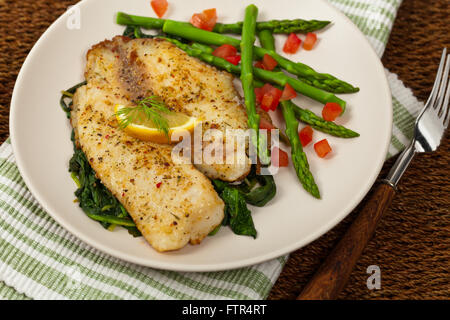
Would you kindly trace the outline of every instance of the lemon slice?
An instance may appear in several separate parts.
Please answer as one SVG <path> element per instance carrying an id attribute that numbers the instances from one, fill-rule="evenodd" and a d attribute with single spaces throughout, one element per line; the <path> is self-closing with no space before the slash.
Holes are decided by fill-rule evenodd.
<path id="1" fill-rule="evenodd" d="M 180 139 L 172 139 L 172 136 L 178 137 L 182 137 L 187 130 L 191 134 L 196 126 L 200 121 L 196 118 L 187 116 L 186 114 L 176 112 L 172 112 L 167 114 L 162 114 L 167 121 L 169 128 L 167 137 L 164 131 L 159 130 L 153 121 L 149 119 L 140 110 L 136 110 L 128 114 L 128 118 L 132 119 L 134 120 L 123 129 L 126 133 L 134 137 L 145 141 L 149 141 L 157 143 L 176 143 Z M 127 106 L 119 105 L 119 104 L 115 106 L 115 113 L 117 121 L 122 124 L 127 119 L 127 115 L 119 111 Z"/>

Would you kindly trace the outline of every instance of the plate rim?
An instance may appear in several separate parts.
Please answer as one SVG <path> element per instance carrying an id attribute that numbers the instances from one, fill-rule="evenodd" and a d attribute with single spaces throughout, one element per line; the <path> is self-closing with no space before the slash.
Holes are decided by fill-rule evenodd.
<path id="1" fill-rule="evenodd" d="M 259 264 L 288 254 L 309 244 L 331 230 L 355 209 L 369 192 L 374 184 L 381 170 L 388 152 L 392 134 L 393 112 L 392 107 L 388 113 L 389 127 L 388 138 L 385 142 L 383 155 L 378 162 L 372 176 L 368 177 L 365 188 L 361 188 L 355 201 L 342 210 L 342 213 L 319 228 L 309 236 L 277 250 L 254 257 L 232 262 L 222 263 L 218 265 L 190 264 L 186 265 L 154 260 L 141 259 L 102 244 L 86 234 L 80 233 L 74 227 L 58 214 L 53 212 L 42 197 L 29 176 L 18 146 L 15 139 L 16 125 L 16 99 L 18 88 L 22 81 L 30 59 L 36 49 L 47 36 L 70 12 L 66 11 L 53 22 L 40 37 L 33 46 L 21 67 L 14 86 L 10 106 L 9 128 L 11 145 L 19 172 L 29 190 L 45 212 L 49 214 L 60 226 L 89 246 L 115 258 L 140 265 L 157 269 L 182 272 L 209 272 L 231 270 Z M 384 92 L 388 97 L 389 106 L 392 106 L 392 99 L 391 92 L 382 62 L 366 37 L 358 27 L 342 12 L 325 0 L 319 0 L 324 4 L 329 7 L 338 15 L 350 24 L 368 46 L 382 74 Z M 74 5 L 75 7 L 82 6 L 92 0 L 83 0 Z"/>

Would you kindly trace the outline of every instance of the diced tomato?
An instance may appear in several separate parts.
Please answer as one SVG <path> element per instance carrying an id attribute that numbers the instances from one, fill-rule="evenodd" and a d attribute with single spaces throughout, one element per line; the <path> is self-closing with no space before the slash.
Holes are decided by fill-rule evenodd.
<path id="1" fill-rule="evenodd" d="M 238 65 L 241 60 L 241 56 L 239 55 L 235 55 L 237 56 L 229 56 L 224 59 L 231 63 L 235 65 Z"/>
<path id="2" fill-rule="evenodd" d="M 324 107 L 322 111 L 322 115 L 324 120 L 329 121 L 334 121 L 342 112 L 343 111 L 341 106 L 337 103 L 332 102 L 328 102 Z"/>
<path id="3" fill-rule="evenodd" d="M 328 139 L 324 139 L 314 144 L 314 148 L 317 154 L 320 158 L 324 158 L 327 154 L 331 152 L 332 150 L 327 140 Z"/>
<path id="4" fill-rule="evenodd" d="M 272 105 L 274 98 L 272 95 L 268 94 L 264 94 L 261 103 L 261 107 L 265 112 L 272 110 Z"/>
<path id="5" fill-rule="evenodd" d="M 312 140 L 313 134 L 313 129 L 309 126 L 305 126 L 299 133 L 299 138 L 301 143 L 303 147 L 307 146 Z"/>
<path id="6" fill-rule="evenodd" d="M 281 90 L 276 89 L 274 89 L 278 91 L 274 93 L 266 93 L 263 97 L 262 101 L 261 102 L 261 108 L 266 111 L 272 110 L 270 111 L 275 111 L 279 104 L 279 99 L 282 93 Z"/>
<path id="7" fill-rule="evenodd" d="M 168 7 L 168 3 L 167 0 L 152 0 L 151 3 L 151 5 L 154 11 L 159 18 L 163 17 L 163 16 L 166 12 Z"/>
<path id="8" fill-rule="evenodd" d="M 215 25 L 216 25 L 217 20 L 217 16 L 216 18 L 207 20 L 206 26 L 206 30 L 208 31 L 212 31 L 213 30 Z"/>
<path id="9" fill-rule="evenodd" d="M 212 9 L 208 9 L 203 11 L 203 15 L 204 14 L 206 18 L 207 28 L 208 31 L 212 31 L 213 30 L 215 25 L 216 25 L 217 19 L 216 9 L 214 8 Z"/>
<path id="10" fill-rule="evenodd" d="M 193 26 L 198 28 L 201 29 L 207 30 L 207 26 L 208 27 L 205 21 L 204 17 L 202 13 L 197 13 L 192 15 L 190 22 Z"/>
<path id="11" fill-rule="evenodd" d="M 273 86 L 267 83 L 262 86 L 264 87 L 261 87 L 262 92 L 263 96 L 264 94 L 269 92 L 273 87 Z"/>
<path id="12" fill-rule="evenodd" d="M 260 129 L 271 130 L 276 129 L 276 128 L 272 123 L 268 121 L 263 118 L 260 119 L 260 123 L 259 127 Z"/>
<path id="13" fill-rule="evenodd" d="M 241 57 L 240 55 L 237 55 L 237 50 L 234 46 L 227 44 L 225 44 L 215 49 L 212 54 L 217 57 L 218 57 L 222 58 L 235 65 L 239 64 Z"/>
<path id="14" fill-rule="evenodd" d="M 257 102 L 261 103 L 263 96 L 263 92 L 262 88 L 254 88 L 256 99 Z"/>
<path id="15" fill-rule="evenodd" d="M 277 107 L 279 103 L 282 93 L 282 91 L 276 88 L 269 84 L 265 84 L 262 88 L 263 98 L 262 96 L 261 104 L 261 108 L 266 111 L 272 110 L 272 111 L 276 110 Z"/>
<path id="16" fill-rule="evenodd" d="M 274 97 L 274 101 L 273 101 L 271 110 L 275 111 L 278 106 L 282 93 L 282 91 L 276 88 L 273 88 L 270 92 L 270 94 Z"/>
<path id="17" fill-rule="evenodd" d="M 297 95 L 297 92 L 288 84 L 287 83 L 283 91 L 282 95 L 280 99 L 282 101 L 294 99 Z"/>
<path id="18" fill-rule="evenodd" d="M 212 54 L 217 57 L 223 58 L 224 59 L 231 56 L 236 56 L 237 54 L 237 50 L 234 46 L 227 44 L 225 44 L 215 49 Z"/>
<path id="19" fill-rule="evenodd" d="M 217 20 L 216 8 L 213 9 L 209 9 L 205 10 L 201 13 L 197 13 L 193 15 L 190 21 L 191 24 L 196 27 L 204 30 L 211 31 L 213 30 Z"/>
<path id="20" fill-rule="evenodd" d="M 203 11 L 203 15 L 204 14 L 206 19 L 209 20 L 217 19 L 217 15 L 216 10 L 215 8 L 210 8 L 212 9 L 207 9 Z"/>
<path id="21" fill-rule="evenodd" d="M 287 153 L 277 147 L 273 147 L 271 154 L 271 161 L 273 166 L 278 167 L 287 167 L 289 164 L 289 158 Z"/>
<path id="22" fill-rule="evenodd" d="M 265 69 L 264 65 L 262 61 L 257 61 L 254 65 L 254 67 L 262 69 Z"/>
<path id="23" fill-rule="evenodd" d="M 303 43 L 303 48 L 306 50 L 312 50 L 317 40 L 317 35 L 314 33 L 311 32 L 307 33 L 306 37 Z"/>
<path id="24" fill-rule="evenodd" d="M 276 60 L 269 55 L 267 54 L 265 54 L 263 58 L 262 63 L 263 65 L 265 70 L 267 70 L 272 71 L 277 65 L 278 64 Z"/>
<path id="25" fill-rule="evenodd" d="M 283 48 L 283 50 L 286 54 L 287 53 L 293 54 L 297 52 L 300 46 L 301 42 L 301 39 L 296 35 L 297 34 L 291 33 L 288 37 Z"/>

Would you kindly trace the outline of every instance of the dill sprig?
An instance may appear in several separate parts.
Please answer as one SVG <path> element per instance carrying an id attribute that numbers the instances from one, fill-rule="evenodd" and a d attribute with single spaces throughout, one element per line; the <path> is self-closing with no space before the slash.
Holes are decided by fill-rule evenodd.
<path id="1" fill-rule="evenodd" d="M 152 121 L 158 130 L 163 132 L 168 138 L 169 134 L 169 125 L 167 120 L 164 114 L 168 114 L 172 112 L 170 110 L 160 98 L 160 97 L 154 95 L 145 98 L 138 102 L 136 106 L 121 108 L 118 112 L 118 116 L 122 119 L 119 123 L 119 129 L 125 129 L 129 125 L 137 121 L 143 121 L 148 120 Z"/>

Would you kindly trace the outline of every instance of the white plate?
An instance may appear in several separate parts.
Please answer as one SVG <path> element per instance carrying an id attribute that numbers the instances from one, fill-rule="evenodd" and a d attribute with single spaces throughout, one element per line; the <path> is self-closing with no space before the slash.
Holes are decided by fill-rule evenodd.
<path id="1" fill-rule="evenodd" d="M 216 236 L 206 238 L 201 245 L 193 246 L 189 245 L 179 251 L 161 254 L 152 249 L 142 238 L 132 238 L 124 229 L 112 232 L 106 231 L 96 222 L 89 219 L 73 201 L 76 187 L 68 174 L 68 162 L 72 154 L 72 145 L 70 139 L 71 128 L 58 103 L 61 91 L 83 80 L 86 51 L 93 45 L 123 32 L 124 28 L 114 23 L 115 13 L 120 10 L 128 13 L 155 16 L 147 0 L 84 0 L 77 5 L 81 14 L 81 29 L 67 29 L 68 12 L 59 18 L 44 34 L 31 51 L 23 66 L 16 83 L 11 106 L 10 128 L 15 156 L 21 173 L 30 190 L 43 207 L 59 224 L 90 245 L 116 257 L 135 263 L 156 268 L 181 271 L 216 271 L 252 265 L 293 251 L 313 241 L 341 221 L 362 199 L 374 182 L 385 158 L 391 134 L 392 115 L 391 96 L 382 65 L 364 36 L 347 18 L 324 1 L 310 0 L 279 0 L 275 1 L 253 0 L 260 10 L 259 19 L 313 18 L 332 21 L 333 25 L 325 31 L 318 33 L 319 41 L 313 51 L 301 50 L 290 59 L 305 62 L 320 71 L 330 73 L 359 86 L 362 90 L 356 94 L 343 96 L 348 103 L 346 114 L 337 121 L 359 132 L 362 137 L 346 140 L 315 132 L 314 142 L 327 137 L 333 149 L 333 154 L 328 160 L 316 157 L 312 144 L 305 148 L 311 167 L 323 198 L 317 201 L 302 189 L 292 168 L 282 169 L 275 177 L 278 189 L 276 197 L 265 208 L 251 208 L 258 233 L 257 239 L 235 235 L 227 228 L 222 228 Z M 171 1 L 167 17 L 187 21 L 193 13 L 215 6 L 221 22 L 230 22 L 242 19 L 246 4 L 241 1 L 205 0 Z M 305 98 L 299 98 L 297 102 L 319 114 L 322 106 Z M 286 36 L 277 36 L 277 48 L 281 47 Z"/>

